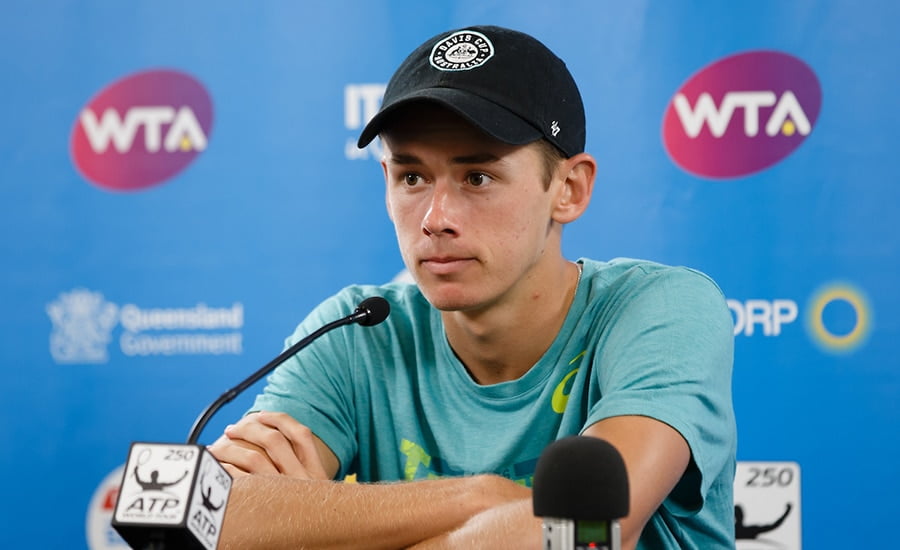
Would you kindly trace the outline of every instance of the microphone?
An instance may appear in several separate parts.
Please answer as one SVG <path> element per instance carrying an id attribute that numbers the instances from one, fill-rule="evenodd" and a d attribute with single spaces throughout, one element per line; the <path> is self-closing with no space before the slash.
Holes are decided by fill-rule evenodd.
<path id="1" fill-rule="evenodd" d="M 546 447 L 537 462 L 533 483 L 533 509 L 535 516 L 543 517 L 543 550 L 621 550 L 621 533 L 618 520 L 629 514 L 629 487 L 624 461 L 616 448 L 605 440 L 588 436 L 572 436 L 555 441 Z"/>
<path id="2" fill-rule="evenodd" d="M 294 344 L 233 388 L 224 393 L 198 416 L 188 436 L 187 444 L 175 444 L 135 442 L 131 445 L 111 524 L 132 549 L 161 550 L 168 548 L 195 550 L 214 550 L 217 546 L 232 482 L 231 476 L 204 446 L 197 444 L 197 439 L 208 422 L 219 409 L 274 369 L 328 331 L 341 326 L 355 323 L 364 326 L 374 326 L 384 321 L 390 313 L 390 305 L 383 297 L 376 296 L 364 299 L 350 315 L 327 324 Z"/>

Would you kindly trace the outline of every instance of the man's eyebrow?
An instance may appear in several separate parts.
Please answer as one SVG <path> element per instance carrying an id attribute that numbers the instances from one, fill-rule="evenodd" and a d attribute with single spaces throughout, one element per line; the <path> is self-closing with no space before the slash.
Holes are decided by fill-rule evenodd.
<path id="1" fill-rule="evenodd" d="M 393 153 L 390 158 L 390 161 L 395 164 L 403 165 L 422 164 L 422 160 L 414 155 L 401 153 Z"/>
<path id="2" fill-rule="evenodd" d="M 501 161 L 499 157 L 491 153 L 477 153 L 477 154 L 458 156 L 451 159 L 452 164 L 483 164 Z M 422 164 L 422 160 L 415 155 L 403 153 L 393 153 L 390 158 L 390 161 L 395 164 L 404 165 Z"/>
<path id="3" fill-rule="evenodd" d="M 455 164 L 482 164 L 500 161 L 499 157 L 491 153 L 479 153 L 477 154 L 455 157 L 451 160 Z"/>

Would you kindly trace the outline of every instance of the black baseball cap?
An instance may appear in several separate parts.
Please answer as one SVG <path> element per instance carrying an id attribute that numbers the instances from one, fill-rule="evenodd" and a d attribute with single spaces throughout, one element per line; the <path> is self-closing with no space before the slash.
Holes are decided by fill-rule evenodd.
<path id="1" fill-rule="evenodd" d="M 585 118 L 581 96 L 574 80 L 564 62 L 539 41 L 522 32 L 495 26 L 474 26 L 442 33 L 422 44 L 404 60 L 387 85 L 380 110 L 363 129 L 358 141 L 358 148 L 364 148 L 381 132 L 397 109 L 414 102 L 430 101 L 451 109 L 492 137 L 510 145 L 522 145 L 544 138 L 556 146 L 565 156 L 570 157 L 585 150 Z"/>

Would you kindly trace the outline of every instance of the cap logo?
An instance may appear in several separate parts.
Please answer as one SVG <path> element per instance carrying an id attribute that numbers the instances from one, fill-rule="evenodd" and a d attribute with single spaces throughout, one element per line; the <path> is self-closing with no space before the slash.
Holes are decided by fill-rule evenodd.
<path id="1" fill-rule="evenodd" d="M 558 125 L 558 121 L 554 120 L 551 125 L 551 133 L 553 137 L 556 137 L 560 130 L 560 128 Z"/>
<path id="2" fill-rule="evenodd" d="M 454 33 L 435 44 L 430 57 L 430 63 L 434 68 L 444 71 L 458 71 L 469 70 L 479 67 L 489 60 L 494 54 L 494 47 L 490 40 L 482 34 L 474 31 L 464 30 Z"/>

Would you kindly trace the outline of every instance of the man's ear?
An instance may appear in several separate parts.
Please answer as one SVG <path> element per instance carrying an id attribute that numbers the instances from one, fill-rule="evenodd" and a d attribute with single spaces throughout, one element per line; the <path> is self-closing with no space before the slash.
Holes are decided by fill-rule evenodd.
<path id="1" fill-rule="evenodd" d="M 579 217 L 586 209 L 591 199 L 597 168 L 596 160 L 587 153 L 580 153 L 561 162 L 557 170 L 558 177 L 563 178 L 562 185 L 559 189 L 556 202 L 553 209 L 552 218 L 557 222 L 563 224 L 570 223 Z"/>

